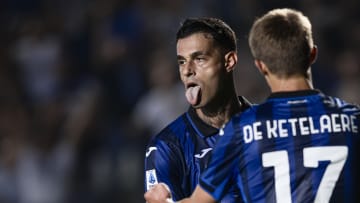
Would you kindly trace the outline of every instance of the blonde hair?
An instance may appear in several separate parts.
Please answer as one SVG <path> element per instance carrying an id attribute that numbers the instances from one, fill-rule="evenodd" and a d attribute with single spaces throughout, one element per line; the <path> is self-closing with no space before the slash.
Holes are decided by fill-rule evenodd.
<path id="1" fill-rule="evenodd" d="M 296 74 L 301 74 L 305 75 L 310 65 L 310 57 L 311 51 L 314 46 L 312 34 L 312 27 L 310 21 L 302 12 L 288 8 L 283 8 L 279 9 L 275 9 L 268 12 L 254 22 L 249 34 L 249 44 L 253 57 L 264 62 L 272 73 L 276 74 L 281 77 L 287 77 Z"/>

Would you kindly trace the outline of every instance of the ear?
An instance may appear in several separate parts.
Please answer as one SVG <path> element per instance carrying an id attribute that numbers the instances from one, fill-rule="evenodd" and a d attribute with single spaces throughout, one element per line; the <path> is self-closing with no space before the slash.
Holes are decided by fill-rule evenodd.
<path id="1" fill-rule="evenodd" d="M 255 59 L 254 62 L 255 66 L 257 67 L 261 74 L 266 75 L 268 74 L 268 69 L 266 65 L 267 64 L 264 64 L 261 60 Z"/>
<path id="2" fill-rule="evenodd" d="M 312 49 L 310 55 L 310 65 L 314 63 L 316 61 L 317 57 L 318 49 L 317 51 L 317 46 L 315 45 Z"/>
<path id="3" fill-rule="evenodd" d="M 235 66 L 237 63 L 238 58 L 237 57 L 237 53 L 233 51 L 228 52 L 225 56 L 225 67 L 227 72 L 233 71 L 235 67 Z"/>

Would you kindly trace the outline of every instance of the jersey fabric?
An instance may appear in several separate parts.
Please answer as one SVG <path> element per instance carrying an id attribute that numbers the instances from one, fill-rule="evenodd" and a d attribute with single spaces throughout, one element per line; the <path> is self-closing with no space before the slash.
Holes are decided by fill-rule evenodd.
<path id="1" fill-rule="evenodd" d="M 227 174 L 239 173 L 238 185 L 246 202 L 264 203 L 268 202 L 289 203 L 293 202 L 306 203 L 319 202 L 323 203 L 330 202 L 359 202 L 360 146 L 359 124 L 360 111 L 358 106 L 349 104 L 344 101 L 334 97 L 327 96 L 316 90 L 274 93 L 262 104 L 254 105 L 241 114 L 233 117 L 224 128 L 224 134 L 220 139 L 213 151 L 208 168 L 202 175 L 200 181 L 200 186 L 217 200 L 222 198 L 231 183 Z"/>
<path id="2" fill-rule="evenodd" d="M 151 139 L 147 147 L 145 158 L 145 191 L 149 189 L 155 184 L 162 182 L 168 185 L 172 193 L 172 199 L 176 201 L 190 196 L 194 190 L 198 183 L 200 175 L 206 167 L 212 150 L 219 136 L 219 129 L 213 127 L 208 125 L 199 118 L 191 106 L 188 111 L 172 122 L 159 133 Z M 221 202 L 226 203 L 241 202 L 241 196 L 238 189 L 236 189 L 236 181 L 233 180 L 234 185 L 228 192 Z M 241 103 L 242 111 L 249 107 L 249 103 L 244 97 L 239 97 L 239 102 Z"/>

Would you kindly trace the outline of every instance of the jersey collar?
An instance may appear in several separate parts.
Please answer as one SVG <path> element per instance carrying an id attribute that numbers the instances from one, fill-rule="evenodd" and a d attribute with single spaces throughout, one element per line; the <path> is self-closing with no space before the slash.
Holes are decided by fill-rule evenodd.
<path id="1" fill-rule="evenodd" d="M 206 137 L 214 135 L 218 133 L 219 131 L 220 130 L 204 122 L 197 114 L 194 108 L 190 106 L 187 112 L 194 127 L 200 134 Z M 251 104 L 245 97 L 241 96 L 238 97 L 238 98 L 241 105 L 241 112 L 245 110 L 251 106 Z"/>
<path id="2" fill-rule="evenodd" d="M 320 90 L 314 89 L 310 89 L 312 90 L 307 90 L 293 91 L 275 92 L 270 94 L 270 97 L 269 95 L 268 99 L 277 98 L 297 97 L 304 96 L 306 96 L 319 94 L 321 93 Z"/>
<path id="3" fill-rule="evenodd" d="M 194 126 L 202 135 L 206 137 L 214 135 L 218 133 L 219 131 L 220 130 L 214 127 L 209 125 L 202 120 L 200 118 L 197 114 L 194 108 L 190 106 L 188 110 L 188 114 Z"/>

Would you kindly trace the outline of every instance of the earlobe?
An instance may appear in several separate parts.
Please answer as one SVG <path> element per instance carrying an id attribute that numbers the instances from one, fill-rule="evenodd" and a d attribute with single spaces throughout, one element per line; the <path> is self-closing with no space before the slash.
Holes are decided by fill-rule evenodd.
<path id="1" fill-rule="evenodd" d="M 237 62 L 237 56 L 236 52 L 230 51 L 232 52 L 227 53 L 225 56 L 225 61 L 224 65 L 225 67 L 228 72 L 232 71 L 234 69 Z"/>
<path id="2" fill-rule="evenodd" d="M 310 65 L 314 63 L 316 61 L 317 57 L 318 49 L 317 51 L 317 47 L 315 44 L 314 46 L 311 50 L 310 57 Z"/>

